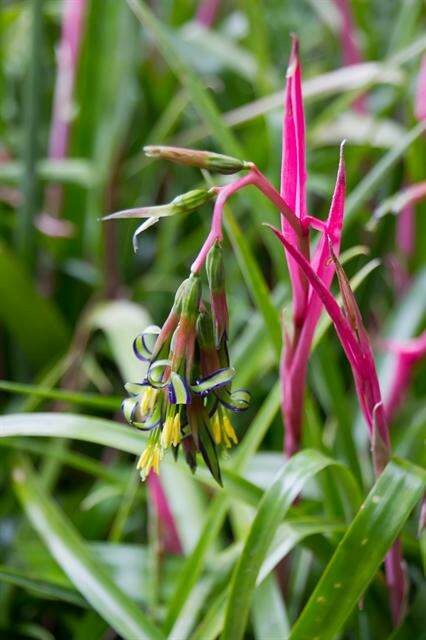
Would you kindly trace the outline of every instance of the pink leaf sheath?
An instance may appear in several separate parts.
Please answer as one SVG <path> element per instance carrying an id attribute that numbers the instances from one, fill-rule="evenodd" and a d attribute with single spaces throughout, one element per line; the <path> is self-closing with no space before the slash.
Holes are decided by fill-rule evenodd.
<path id="1" fill-rule="evenodd" d="M 57 52 L 57 76 L 54 95 L 53 113 L 49 144 L 49 157 L 55 159 L 61 159 L 65 157 L 67 151 L 69 132 L 69 123 L 71 118 L 73 89 L 82 31 L 83 18 L 86 4 L 86 0 L 64 0 L 63 11 L 62 31 L 60 43 Z"/>
<path id="2" fill-rule="evenodd" d="M 397 246 L 403 256 L 409 257 L 413 254 L 415 239 L 415 211 L 412 203 L 408 203 L 401 211 L 397 217 L 396 236 Z"/>
<path id="3" fill-rule="evenodd" d="M 358 64 L 363 62 L 363 59 L 355 26 L 350 4 L 350 0 L 333 0 L 339 11 L 341 20 L 340 35 L 342 55 L 342 61 L 345 66 Z M 365 114 L 367 110 L 364 96 L 361 96 L 354 101 L 353 106 L 358 113 Z"/>
<path id="4" fill-rule="evenodd" d="M 390 340 L 385 342 L 385 346 L 392 352 L 396 354 L 396 360 L 389 392 L 385 402 L 385 409 L 389 421 L 391 421 L 403 401 L 411 380 L 413 369 L 417 362 L 426 357 L 426 330 L 419 337 L 405 341 L 396 341 Z"/>
<path id="5" fill-rule="evenodd" d="M 308 360 L 314 334 L 322 309 L 322 302 L 315 290 L 310 288 L 308 303 L 305 318 L 296 344 L 292 347 L 288 340 L 285 341 L 283 355 L 281 359 L 280 372 L 282 391 L 282 409 L 285 426 L 285 450 L 289 457 L 295 453 L 299 447 L 302 423 L 302 411 Z M 340 248 L 340 244 L 343 221 L 345 197 L 345 171 L 342 145 L 338 172 L 335 189 L 325 230 L 332 239 L 334 251 L 338 255 Z M 312 260 L 312 267 L 327 288 L 331 285 L 334 273 L 333 263 L 329 259 L 329 251 L 326 234 L 323 232 Z"/>
<path id="6" fill-rule="evenodd" d="M 172 554 L 182 554 L 182 548 L 180 540 L 173 515 L 171 511 L 159 478 L 152 470 L 147 478 L 150 496 L 160 525 L 160 536 L 165 551 Z"/>
<path id="7" fill-rule="evenodd" d="M 207 28 L 211 28 L 215 20 L 218 11 L 220 6 L 220 0 L 202 0 L 198 8 L 196 15 L 196 19 L 198 23 Z"/>
<path id="8" fill-rule="evenodd" d="M 409 186 L 401 192 L 395 200 L 394 205 L 394 212 L 398 213 L 397 222 L 397 229 L 396 233 L 397 245 L 402 255 L 409 257 L 413 254 L 415 239 L 415 213 L 414 206 L 416 202 L 426 198 L 426 180 Z"/>
<path id="9" fill-rule="evenodd" d="M 293 247 L 278 229 L 271 228 L 275 234 L 303 270 L 311 285 L 315 290 L 331 318 L 343 348 L 350 362 L 360 403 L 369 428 L 370 436 L 372 440 L 376 474 L 380 473 L 386 463 L 390 453 L 389 430 L 381 396 L 378 378 L 370 345 L 365 330 L 361 326 L 361 335 L 356 333 L 329 291 L 297 248 Z M 407 584 L 403 566 L 401 544 L 398 539 L 385 558 L 386 575 L 392 619 L 395 625 L 399 624 L 404 615 L 407 590 Z M 381 437 L 377 443 L 377 435 Z"/>
<path id="10" fill-rule="evenodd" d="M 298 51 L 298 39 L 293 35 L 292 46 L 287 73 L 287 78 L 284 102 L 284 114 L 282 140 L 281 186 L 280 190 L 281 196 L 303 225 L 307 213 L 306 206 L 306 179 L 305 124 L 301 84 L 301 68 Z M 308 288 L 306 279 L 291 256 L 287 256 L 289 270 L 293 291 L 293 305 L 295 324 L 300 324 L 303 320 L 307 302 Z M 300 248 L 300 242 L 295 232 L 286 219 L 282 216 L 282 231 L 291 242 Z"/>
<path id="11" fill-rule="evenodd" d="M 368 337 L 365 330 L 355 332 L 349 321 L 343 313 L 338 304 L 326 286 L 320 279 L 304 256 L 290 243 L 280 231 L 271 227 L 272 230 L 299 265 L 305 274 L 310 284 L 317 294 L 332 320 L 341 343 L 350 363 L 352 369 L 364 414 L 371 434 L 373 430 L 373 418 L 375 407 L 382 403 L 377 374 Z M 381 420 L 378 426 L 381 436 L 385 443 L 388 443 L 388 435 L 386 427 Z"/>
<path id="12" fill-rule="evenodd" d="M 422 121 L 426 120 L 426 54 L 424 54 L 421 61 L 420 69 L 417 82 L 417 89 L 416 93 L 414 110 L 417 120 Z"/>

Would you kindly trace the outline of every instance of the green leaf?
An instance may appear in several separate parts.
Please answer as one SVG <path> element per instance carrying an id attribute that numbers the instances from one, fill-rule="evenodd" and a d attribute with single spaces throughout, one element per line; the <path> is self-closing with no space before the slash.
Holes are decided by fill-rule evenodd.
<path id="1" fill-rule="evenodd" d="M 121 635 L 128 640 L 140 639 L 145 640 L 161 640 L 162 634 L 154 625 L 126 595 L 115 585 L 102 565 L 96 562 L 76 530 L 43 489 L 35 473 L 24 459 L 20 459 L 13 468 L 13 484 L 18 497 L 28 518 L 54 557 L 81 593 L 99 614 Z"/>
<path id="2" fill-rule="evenodd" d="M 0 437 L 17 436 L 43 436 L 72 438 L 108 446 L 131 453 L 139 454 L 146 444 L 146 436 L 140 432 L 124 425 L 107 420 L 72 414 L 62 413 L 40 413 L 29 414 L 20 414 L 0 416 Z"/>
<path id="3" fill-rule="evenodd" d="M 289 624 L 282 594 L 275 575 L 271 573 L 256 590 L 254 594 L 252 612 L 253 624 L 256 640 L 280 640 L 288 635 L 289 629 Z"/>
<path id="4" fill-rule="evenodd" d="M 426 483 L 426 475 L 423 470 L 403 460 L 393 459 L 387 466 L 373 487 L 331 559 L 302 613 L 291 631 L 290 640 L 304 640 L 308 638 L 321 638 L 321 640 L 331 640 L 337 636 L 373 577 L 416 503 L 420 499 Z"/>
<path id="5" fill-rule="evenodd" d="M 231 580 L 222 640 L 237 640 L 243 637 L 258 574 L 263 563 L 278 527 L 295 498 L 299 495 L 305 484 L 311 477 L 334 462 L 314 450 L 304 450 L 296 455 L 287 462 L 273 484 L 265 493 L 260 503 L 246 540 L 244 548 Z"/>
<path id="6" fill-rule="evenodd" d="M 92 393 L 84 393 L 68 391 L 60 389 L 52 389 L 37 385 L 18 383 L 10 381 L 0 380 L 0 390 L 15 394 L 31 395 L 35 397 L 46 399 L 61 401 L 99 410 L 112 411 L 119 411 L 121 404 L 121 397 L 111 397 L 103 396 Z"/>
<path id="7" fill-rule="evenodd" d="M 72 589 L 41 579 L 27 571 L 20 569 L 4 566 L 0 566 L 0 582 L 12 585 L 34 593 L 39 597 L 43 597 L 48 599 L 64 601 L 80 607 L 87 608 L 87 602 L 82 598 Z"/>

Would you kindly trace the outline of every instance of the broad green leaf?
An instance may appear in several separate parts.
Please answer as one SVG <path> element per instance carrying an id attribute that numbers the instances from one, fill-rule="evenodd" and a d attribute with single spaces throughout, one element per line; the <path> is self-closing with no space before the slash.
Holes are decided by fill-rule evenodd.
<path id="1" fill-rule="evenodd" d="M 306 482 L 317 473 L 334 462 L 314 450 L 304 450 L 296 455 L 287 462 L 273 484 L 265 493 L 260 503 L 246 540 L 243 551 L 232 576 L 227 604 L 222 640 L 237 640 L 243 637 L 258 575 L 278 527 L 292 503 L 302 490 Z"/>
<path id="2" fill-rule="evenodd" d="M 290 640 L 304 640 L 308 638 L 319 638 L 329 640 L 336 638 L 373 577 L 416 503 L 421 498 L 426 482 L 426 474 L 423 470 L 403 460 L 393 459 L 378 479 L 340 543 L 303 611 L 291 631 Z"/>
<path id="3" fill-rule="evenodd" d="M 54 557 L 81 593 L 99 614 L 121 635 L 128 640 L 140 639 L 145 640 L 160 640 L 162 634 L 137 606 L 115 585 L 102 565 L 96 562 L 79 534 L 43 489 L 35 473 L 24 459 L 20 459 L 13 468 L 13 484 L 18 497 L 28 518 Z"/>
<path id="4" fill-rule="evenodd" d="M 149 605 L 150 572 L 152 563 L 149 548 L 145 545 L 129 543 L 93 542 L 88 542 L 87 546 L 93 558 L 105 568 L 115 583 L 128 597 L 145 606 Z M 78 598 L 78 589 L 55 560 L 42 542 L 29 531 L 20 538 L 16 556 L 17 562 L 24 567 L 28 575 L 36 576 L 41 580 L 55 586 L 63 587 Z M 169 595 L 178 571 L 184 560 L 178 556 L 169 556 L 164 558 L 162 566 L 162 577 L 160 593 L 161 600 L 167 599 Z"/>

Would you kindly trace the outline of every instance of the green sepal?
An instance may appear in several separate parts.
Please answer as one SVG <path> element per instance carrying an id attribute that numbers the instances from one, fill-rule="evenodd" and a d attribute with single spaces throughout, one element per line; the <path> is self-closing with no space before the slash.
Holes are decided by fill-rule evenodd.
<path id="1" fill-rule="evenodd" d="M 215 443 L 214 442 L 209 429 L 204 421 L 199 424 L 198 437 L 199 435 L 199 449 L 205 463 L 213 477 L 220 486 L 223 486 L 220 469 Z"/>

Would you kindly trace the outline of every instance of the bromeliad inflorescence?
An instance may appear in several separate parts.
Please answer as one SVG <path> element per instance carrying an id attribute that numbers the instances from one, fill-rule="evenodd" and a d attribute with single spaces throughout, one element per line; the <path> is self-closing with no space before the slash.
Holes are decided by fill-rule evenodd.
<path id="1" fill-rule="evenodd" d="M 225 290 L 222 246 L 216 242 L 209 251 L 206 262 L 210 299 L 202 300 L 202 284 L 200 275 L 193 274 L 183 282 L 176 294 L 173 306 L 163 327 L 150 326 L 134 340 L 134 352 L 137 358 L 149 362 L 146 379 L 141 382 L 125 384 L 130 397 L 123 401 L 123 412 L 128 422 L 136 427 L 149 432 L 148 443 L 138 462 L 141 478 L 145 478 L 151 469 L 158 473 L 160 462 L 166 449 L 172 448 L 174 455 L 182 447 L 187 462 L 192 469 L 196 469 L 196 453 L 200 452 L 217 483 L 222 483 L 216 447 L 221 444 L 227 448 L 238 442 L 229 413 L 243 411 L 248 407 L 250 396 L 246 390 L 232 390 L 232 380 L 236 372 L 230 365 L 227 347 L 228 317 Z"/>

